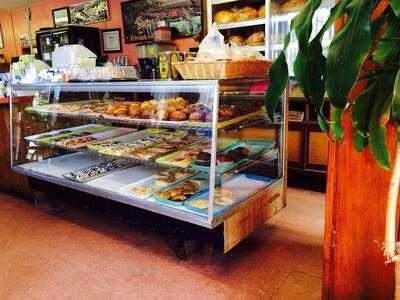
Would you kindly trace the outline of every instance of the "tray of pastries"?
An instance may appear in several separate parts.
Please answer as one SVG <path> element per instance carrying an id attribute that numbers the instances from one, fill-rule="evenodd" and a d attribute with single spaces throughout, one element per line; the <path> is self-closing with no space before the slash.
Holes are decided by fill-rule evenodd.
<path id="1" fill-rule="evenodd" d="M 184 202 L 200 192 L 206 190 L 208 187 L 209 182 L 208 178 L 203 175 L 205 174 L 199 174 L 189 179 L 184 181 L 160 190 L 154 193 L 154 197 L 156 201 L 165 204 L 175 206 L 180 206 L 184 204 Z"/>
<path id="2" fill-rule="evenodd" d="M 217 159 L 216 172 L 220 174 L 224 173 L 237 167 L 249 159 L 266 150 L 271 149 L 275 146 L 275 142 L 263 141 L 242 141 L 224 149 L 217 154 Z M 204 149 L 200 151 L 193 161 L 190 167 L 195 170 L 210 172 L 211 157 L 211 153 L 208 149 Z"/>
<path id="3" fill-rule="evenodd" d="M 135 166 L 137 164 L 130 160 L 126 159 L 116 159 L 118 160 L 113 160 L 100 163 L 96 165 L 70 172 L 64 173 L 63 176 L 65 178 L 77 182 L 83 183 L 100 177 L 111 173 L 112 172 L 123 169 Z"/>
<path id="4" fill-rule="evenodd" d="M 88 125 L 79 126 L 60 130 L 56 130 L 36 135 L 26 137 L 26 140 L 34 142 L 38 142 L 46 144 L 55 144 L 62 141 L 74 138 L 77 138 L 99 133 L 105 132 L 116 129 L 116 127 L 102 125 L 92 124 L 86 124 Z"/>
<path id="5" fill-rule="evenodd" d="M 157 129 L 148 129 L 120 137 L 119 137 L 103 141 L 99 143 L 95 143 L 88 145 L 88 149 L 97 152 L 101 154 L 117 156 L 128 157 L 134 157 L 133 153 L 137 153 L 136 150 L 147 148 L 154 145 L 161 143 L 173 138 L 180 137 L 185 135 L 183 131 L 169 132 L 165 130 Z"/>
<path id="6" fill-rule="evenodd" d="M 111 138 L 126 135 L 132 133 L 136 131 L 136 129 L 128 128 L 116 128 L 100 132 L 87 135 L 75 136 L 55 142 L 55 145 L 61 147 L 68 149 L 77 149 L 85 147 L 92 143 Z"/>
<path id="7" fill-rule="evenodd" d="M 163 164 L 171 166 L 186 168 L 189 167 L 196 158 L 200 152 L 205 151 L 211 152 L 211 141 L 204 141 L 165 156 L 161 157 L 156 160 L 157 163 Z M 218 141 L 218 149 L 224 149 L 232 145 L 237 143 L 237 139 L 225 138 L 219 138 Z"/>
<path id="8" fill-rule="evenodd" d="M 137 198 L 142 199 L 146 199 L 152 196 L 156 192 L 168 186 L 173 185 L 181 181 L 189 178 L 196 175 L 198 173 L 192 170 L 176 169 L 172 169 L 168 170 L 160 171 L 154 175 L 144 179 L 121 188 L 120 192 L 126 195 Z"/>
<path id="9" fill-rule="evenodd" d="M 182 137 L 176 137 L 161 143 L 153 145 L 149 147 L 145 148 L 137 149 L 133 151 L 129 154 L 129 157 L 142 160 L 151 160 L 179 150 L 185 147 L 205 141 L 205 137 L 197 136 L 187 135 Z"/>

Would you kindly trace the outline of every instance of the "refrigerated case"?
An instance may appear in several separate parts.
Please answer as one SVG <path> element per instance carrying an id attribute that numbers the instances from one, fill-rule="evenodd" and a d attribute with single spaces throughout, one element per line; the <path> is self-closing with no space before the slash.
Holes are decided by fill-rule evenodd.
<path id="1" fill-rule="evenodd" d="M 266 79 L 253 80 L 242 79 L 218 81 L 168 81 L 54 84 L 12 85 L 12 93 L 27 92 L 38 92 L 48 98 L 48 104 L 17 106 L 12 109 L 20 109 L 19 120 L 11 119 L 12 167 L 15 171 L 38 179 L 106 198 L 211 229 L 223 227 L 224 252 L 228 251 L 285 206 L 286 158 L 286 98 L 282 95 L 282 101 L 273 119 L 268 118 L 265 109 L 263 92 L 258 92 L 257 86 L 265 85 Z"/>

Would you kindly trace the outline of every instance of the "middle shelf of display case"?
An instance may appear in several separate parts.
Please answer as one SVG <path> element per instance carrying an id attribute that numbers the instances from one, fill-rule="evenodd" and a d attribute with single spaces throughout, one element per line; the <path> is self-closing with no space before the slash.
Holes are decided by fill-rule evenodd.
<path id="1" fill-rule="evenodd" d="M 167 128 L 189 130 L 197 130 L 210 131 L 214 128 L 212 122 L 181 121 L 167 121 L 151 119 L 140 119 L 129 117 L 117 117 L 104 115 L 84 114 L 65 113 L 57 112 L 43 112 L 31 110 L 28 107 L 27 111 L 32 112 L 45 117 L 55 117 L 72 119 L 85 121 L 86 120 L 100 124 L 111 124 L 109 123 L 118 124 L 140 126 L 160 128 Z M 265 120 L 266 123 L 278 125 L 282 124 L 281 116 L 277 114 L 272 122 L 269 118 L 265 118 L 265 114 L 262 110 L 254 112 L 227 120 L 218 122 L 216 128 L 219 129 L 223 129 L 250 119 L 256 119 Z"/>

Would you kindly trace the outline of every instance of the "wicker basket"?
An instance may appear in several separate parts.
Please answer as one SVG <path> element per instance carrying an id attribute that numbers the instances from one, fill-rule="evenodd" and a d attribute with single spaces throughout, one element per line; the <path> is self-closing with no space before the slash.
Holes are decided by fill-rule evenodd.
<path id="1" fill-rule="evenodd" d="M 262 78 L 266 77 L 272 62 L 261 60 L 251 60 L 247 61 L 226 61 L 204 62 L 193 61 L 185 62 L 175 62 L 173 65 L 185 80 L 227 79 L 244 78 Z"/>

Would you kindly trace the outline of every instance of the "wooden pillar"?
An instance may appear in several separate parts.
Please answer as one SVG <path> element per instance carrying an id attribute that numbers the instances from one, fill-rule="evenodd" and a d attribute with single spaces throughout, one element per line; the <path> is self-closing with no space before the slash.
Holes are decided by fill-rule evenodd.
<path id="1" fill-rule="evenodd" d="M 326 218 L 324 248 L 324 270 L 323 291 L 324 299 L 393 299 L 394 283 L 394 272 L 393 265 L 386 265 L 380 246 L 384 239 L 385 214 L 387 194 L 390 177 L 390 173 L 377 166 L 368 149 L 359 154 L 355 151 L 351 139 L 347 138 L 343 144 L 339 145 L 332 143 L 329 150 L 329 159 L 326 210 Z M 392 157 L 394 152 L 396 139 L 396 132 L 394 127 L 390 125 L 388 132 Z M 351 125 L 349 115 L 345 115 L 345 122 L 346 137 L 351 137 Z"/>

